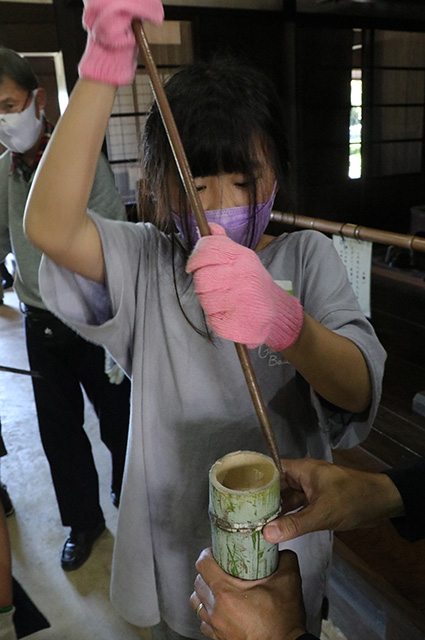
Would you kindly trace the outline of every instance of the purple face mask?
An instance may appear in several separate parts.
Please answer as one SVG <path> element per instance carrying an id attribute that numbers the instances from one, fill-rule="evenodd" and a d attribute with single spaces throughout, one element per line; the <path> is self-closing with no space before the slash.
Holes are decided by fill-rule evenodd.
<path id="1" fill-rule="evenodd" d="M 205 211 L 205 216 L 208 223 L 216 223 L 220 225 L 225 229 L 227 236 L 236 242 L 251 249 L 255 249 L 268 224 L 274 202 L 276 191 L 276 183 L 275 181 L 270 199 L 265 203 L 256 205 L 254 213 L 249 205 L 240 206 L 226 209 Z M 172 217 L 175 224 L 180 233 L 189 241 L 192 248 L 200 237 L 199 230 L 193 213 L 187 214 L 187 226 L 190 238 L 186 238 L 184 219 L 172 210 Z M 254 223 L 255 227 L 253 232 Z"/>

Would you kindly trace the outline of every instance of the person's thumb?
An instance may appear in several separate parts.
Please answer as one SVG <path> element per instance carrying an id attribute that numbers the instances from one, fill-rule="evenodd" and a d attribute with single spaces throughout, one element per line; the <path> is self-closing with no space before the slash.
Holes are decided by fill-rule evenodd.
<path id="1" fill-rule="evenodd" d="M 208 224 L 210 231 L 211 235 L 219 236 L 227 236 L 225 229 L 220 225 L 219 224 L 210 222 Z"/>
<path id="2" fill-rule="evenodd" d="M 296 512 L 282 516 L 266 525 L 263 530 L 263 535 L 268 542 L 273 543 L 285 542 L 311 532 L 319 530 L 320 526 L 315 514 L 315 510 L 313 506 L 308 506 Z"/>

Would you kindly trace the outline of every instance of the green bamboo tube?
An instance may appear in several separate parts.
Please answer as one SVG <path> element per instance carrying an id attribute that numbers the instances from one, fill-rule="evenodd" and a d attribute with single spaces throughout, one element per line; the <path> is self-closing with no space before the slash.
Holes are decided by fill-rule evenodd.
<path id="1" fill-rule="evenodd" d="M 271 458 L 260 453 L 248 451 L 239 451 L 228 454 L 216 461 L 209 471 L 209 513 L 211 521 L 212 547 L 214 557 L 222 569 L 233 576 L 244 579 L 258 579 L 268 576 L 276 569 L 278 562 L 278 545 L 267 542 L 262 533 L 262 529 L 266 523 L 278 516 L 280 508 L 280 475 L 275 464 Z"/>

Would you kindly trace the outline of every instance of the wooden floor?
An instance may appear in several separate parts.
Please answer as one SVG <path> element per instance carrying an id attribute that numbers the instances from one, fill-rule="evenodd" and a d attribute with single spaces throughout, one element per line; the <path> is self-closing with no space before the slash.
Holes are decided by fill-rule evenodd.
<path id="1" fill-rule="evenodd" d="M 384 379 L 381 405 L 371 433 L 364 445 L 365 449 L 379 458 L 384 462 L 391 466 L 399 465 L 420 457 L 425 457 L 425 417 L 413 411 L 412 404 L 415 393 L 425 390 L 425 351 L 424 354 L 424 367 L 390 354 L 388 357 Z"/>

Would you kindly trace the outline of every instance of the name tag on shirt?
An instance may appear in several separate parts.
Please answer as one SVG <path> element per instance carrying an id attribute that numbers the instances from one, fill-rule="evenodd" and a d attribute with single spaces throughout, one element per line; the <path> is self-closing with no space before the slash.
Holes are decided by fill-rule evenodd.
<path id="1" fill-rule="evenodd" d="M 372 243 L 351 238 L 346 238 L 339 235 L 333 235 L 333 244 L 347 270 L 348 278 L 356 296 L 360 307 L 364 315 L 369 318 L 371 317 L 370 300 L 371 265 L 372 249 Z"/>
<path id="2" fill-rule="evenodd" d="M 293 293 L 292 285 L 292 281 L 284 280 L 274 280 L 275 284 L 276 284 L 286 291 L 292 295 Z"/>

